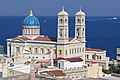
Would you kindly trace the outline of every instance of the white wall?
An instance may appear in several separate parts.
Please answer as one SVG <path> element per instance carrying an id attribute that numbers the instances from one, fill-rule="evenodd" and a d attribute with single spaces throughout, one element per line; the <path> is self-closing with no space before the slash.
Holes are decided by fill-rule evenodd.
<path id="1" fill-rule="evenodd" d="M 83 66 L 83 62 L 72 62 L 63 60 L 59 60 L 58 62 L 58 66 L 60 62 L 61 67 L 60 68 L 62 69 L 69 68 L 82 67 Z"/>

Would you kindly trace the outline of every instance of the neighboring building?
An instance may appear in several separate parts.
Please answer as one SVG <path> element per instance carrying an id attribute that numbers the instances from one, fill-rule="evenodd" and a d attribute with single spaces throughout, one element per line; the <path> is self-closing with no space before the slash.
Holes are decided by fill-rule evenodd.
<path id="1" fill-rule="evenodd" d="M 52 79 L 57 80 L 65 79 L 65 75 L 66 77 L 65 72 L 64 74 L 62 70 L 47 70 L 49 71 L 44 71 L 40 73 L 40 76 L 42 76 L 38 79 L 43 80 L 54 80 Z"/>
<path id="2" fill-rule="evenodd" d="M 55 65 L 57 67 L 60 69 L 62 69 L 66 75 L 66 79 L 67 78 L 74 80 L 79 79 L 84 79 L 88 77 L 88 71 L 87 66 L 88 65 L 84 64 L 83 59 L 82 59 L 78 57 L 73 57 L 75 58 L 58 58 L 54 59 Z"/>
<path id="3" fill-rule="evenodd" d="M 109 69 L 109 57 L 106 57 L 106 51 L 104 50 L 91 48 L 86 48 L 85 59 L 86 64 L 88 64 L 88 66 L 92 64 L 93 62 L 98 63 L 99 63 L 100 67 L 101 65 L 103 69 Z"/>
<path id="4" fill-rule="evenodd" d="M 16 58 L 21 56 L 22 55 L 24 57 L 29 58 L 45 59 L 47 55 L 46 53 L 51 53 L 50 55 L 53 57 L 48 57 L 52 60 L 54 59 L 53 58 L 63 57 L 64 58 L 69 58 L 78 56 L 83 58 L 84 60 L 85 48 L 85 43 L 86 45 L 85 36 L 85 13 L 80 10 L 80 11 L 75 14 L 76 15 L 75 22 L 75 37 L 71 38 L 67 37 L 69 36 L 68 32 L 69 34 L 68 16 L 69 14 L 63 9 L 58 14 L 58 25 L 57 34 L 57 38 L 47 37 L 49 36 L 40 35 L 40 24 L 38 19 L 34 16 L 33 15 L 32 10 L 30 10 L 30 14 L 24 19 L 22 27 L 22 35 L 17 36 L 13 38 L 7 39 L 7 55 L 9 56 L 16 57 Z M 24 54 L 23 52 L 25 48 L 27 48 L 29 53 Z M 53 60 L 52 62 L 51 60 L 51 65 L 54 65 L 52 64 Z M 39 56 L 43 56 L 42 58 Z M 20 61 L 18 60 L 17 60 L 18 62 Z M 38 58 L 37 57 L 38 55 Z"/>
<path id="5" fill-rule="evenodd" d="M 18 75 L 13 72 L 18 72 L 20 73 L 21 72 L 22 73 L 29 74 L 31 69 L 30 70 L 30 65 L 22 64 L 14 64 L 14 66 L 8 66 L 8 70 L 14 74 L 12 75 L 13 74 L 9 74 L 10 76 Z"/>
<path id="6" fill-rule="evenodd" d="M 10 64 L 11 61 L 12 63 L 12 59 L 6 56 L 0 56 L 0 77 L 7 77 L 8 75 L 8 67 Z"/>
<path id="7" fill-rule="evenodd" d="M 117 48 L 117 60 L 119 66 L 120 64 L 120 48 Z"/>
<path id="8" fill-rule="evenodd" d="M 109 67 L 116 66 L 118 66 L 118 61 L 113 59 L 109 62 Z"/>
<path id="9" fill-rule="evenodd" d="M 88 77 L 97 78 L 101 77 L 103 73 L 102 72 L 102 66 L 99 65 L 99 63 L 93 62 L 89 65 L 88 70 Z"/>

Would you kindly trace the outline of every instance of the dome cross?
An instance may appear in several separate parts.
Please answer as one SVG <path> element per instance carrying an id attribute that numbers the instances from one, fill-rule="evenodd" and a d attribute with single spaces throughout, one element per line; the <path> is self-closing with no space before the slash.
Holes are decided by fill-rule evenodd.
<path id="1" fill-rule="evenodd" d="M 33 16 L 33 13 L 31 8 L 30 11 L 29 16 Z"/>

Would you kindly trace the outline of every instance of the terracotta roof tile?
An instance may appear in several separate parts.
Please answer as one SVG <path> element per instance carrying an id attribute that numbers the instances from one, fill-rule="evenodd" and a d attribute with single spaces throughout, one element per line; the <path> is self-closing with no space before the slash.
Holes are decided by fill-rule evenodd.
<path id="1" fill-rule="evenodd" d="M 54 37 L 42 36 L 39 36 L 33 40 L 40 41 L 52 41 L 56 42 L 57 41 Z"/>
<path id="2" fill-rule="evenodd" d="M 66 60 L 72 62 L 79 62 L 83 61 L 83 59 L 79 57 L 68 58 L 64 58 L 60 57 L 53 60 Z"/>
<path id="3" fill-rule="evenodd" d="M 83 59 L 79 57 L 76 57 L 72 58 L 67 58 L 65 59 L 71 62 L 78 62 L 83 61 Z"/>
<path id="4" fill-rule="evenodd" d="M 55 59 L 53 60 L 67 60 L 64 58 L 60 57 Z"/>
<path id="5" fill-rule="evenodd" d="M 21 38 L 23 40 L 32 40 L 26 37 L 22 36 L 18 38 Z"/>
<path id="6" fill-rule="evenodd" d="M 57 38 L 55 37 L 42 36 L 39 36 L 36 38 L 32 40 L 36 41 L 50 41 L 57 42 Z M 18 36 L 14 38 L 12 38 L 12 41 L 17 40 L 24 41 L 31 40 L 33 39 L 28 38 L 24 36 Z M 70 41 L 75 38 L 69 38 L 69 42 Z"/>
<path id="7" fill-rule="evenodd" d="M 54 76 L 65 76 L 65 73 L 61 72 L 63 71 L 57 70 L 50 70 L 52 71 L 47 71 L 48 73 Z"/>
<path id="8" fill-rule="evenodd" d="M 86 48 L 86 51 L 92 51 L 103 52 L 104 50 L 91 48 Z"/>
<path id="9" fill-rule="evenodd" d="M 33 40 L 42 41 L 50 41 L 57 42 L 57 38 L 55 37 L 42 36 L 39 36 Z M 69 42 L 70 41 L 75 38 L 69 38 Z"/>
<path id="10" fill-rule="evenodd" d="M 30 40 L 32 40 L 24 36 L 18 36 L 14 38 L 12 38 L 12 41 L 17 40 L 23 41 Z"/>

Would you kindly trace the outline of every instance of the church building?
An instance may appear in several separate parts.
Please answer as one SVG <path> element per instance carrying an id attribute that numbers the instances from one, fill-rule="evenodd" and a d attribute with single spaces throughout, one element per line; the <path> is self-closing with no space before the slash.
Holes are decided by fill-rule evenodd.
<path id="1" fill-rule="evenodd" d="M 40 34 L 40 25 L 41 27 L 39 20 L 33 15 L 33 11 L 31 9 L 28 16 L 24 19 L 22 27 L 22 34 L 17 36 L 13 38 L 7 39 L 7 55 L 11 57 L 25 57 L 25 59 L 30 59 L 28 58 L 37 59 L 43 59 L 47 61 L 49 61 L 49 60 L 61 57 L 64 58 L 68 58 L 79 57 L 83 59 L 84 62 L 85 60 L 85 48 L 86 44 L 85 29 L 85 13 L 81 11 L 81 8 L 75 15 L 75 36 L 72 38 L 69 37 L 69 19 L 68 21 L 69 14 L 64 10 L 64 6 L 61 11 L 58 14 L 58 25 L 56 25 L 57 27 L 57 37 L 53 38 L 54 37 L 45 36 Z"/>

